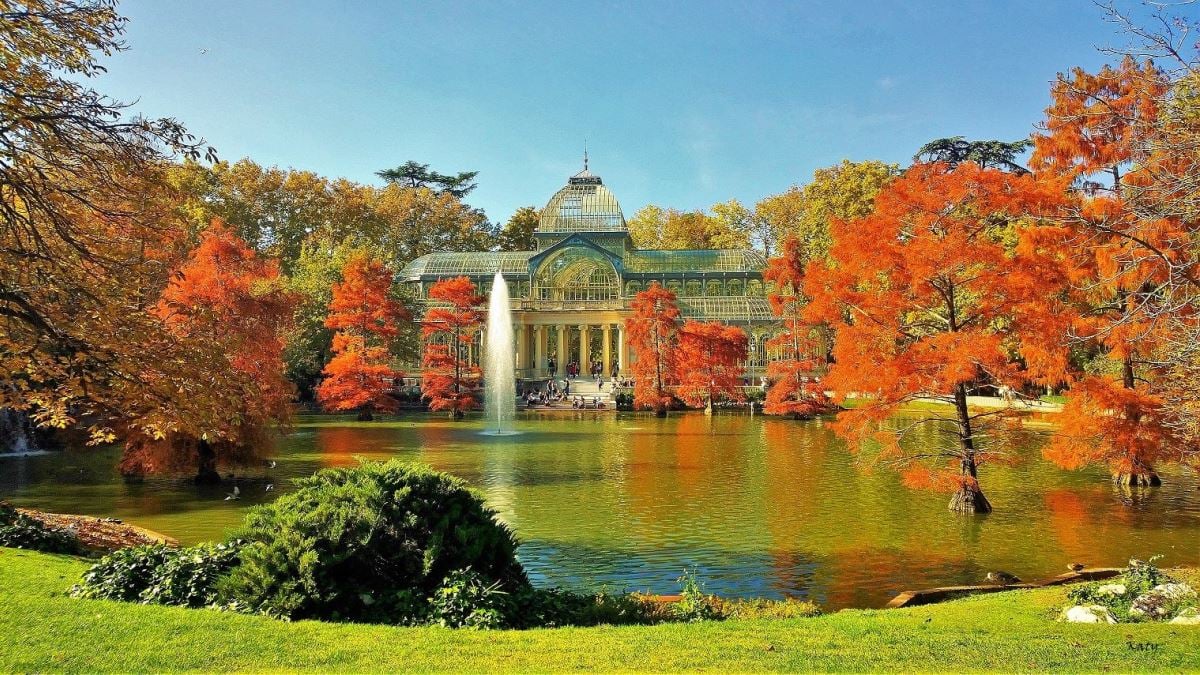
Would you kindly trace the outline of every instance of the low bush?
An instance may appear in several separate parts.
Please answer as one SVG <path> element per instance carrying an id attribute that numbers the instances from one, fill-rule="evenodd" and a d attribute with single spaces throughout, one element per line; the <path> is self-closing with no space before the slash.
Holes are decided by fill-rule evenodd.
<path id="1" fill-rule="evenodd" d="M 1172 618 L 1184 609 L 1195 607 L 1197 600 L 1197 593 L 1191 586 L 1177 581 L 1159 569 L 1155 563 L 1161 556 L 1155 556 L 1146 561 L 1131 559 L 1127 568 L 1119 577 L 1108 580 L 1081 584 L 1068 590 L 1066 596 L 1072 605 L 1105 607 L 1119 623 L 1165 620 Z"/>
<path id="2" fill-rule="evenodd" d="M 40 521 L 21 513 L 6 502 L 0 502 L 0 546 L 52 553 L 79 554 L 83 552 L 78 537 L 70 531 L 49 527 Z"/>
<path id="3" fill-rule="evenodd" d="M 787 598 L 782 600 L 760 599 L 733 599 L 711 598 L 711 602 L 717 614 L 722 618 L 743 620 L 808 618 L 820 615 L 821 611 L 817 605 L 809 601 Z"/>
<path id="4" fill-rule="evenodd" d="M 248 610 L 294 619 L 305 618 L 407 624 L 422 620 L 424 609 L 454 571 L 470 569 L 485 586 L 512 593 L 529 585 L 515 554 L 517 544 L 511 532 L 463 481 L 424 466 L 393 462 L 324 470 L 297 482 L 298 490 L 251 511 L 239 536 L 246 541 L 239 566 L 219 585 L 225 596 Z"/>
<path id="5" fill-rule="evenodd" d="M 217 581 L 238 564 L 238 542 L 215 544 L 204 544 L 187 548 L 174 548 L 158 544 L 120 550 L 106 556 L 84 573 L 82 582 L 71 589 L 71 594 L 76 597 L 192 607 L 201 607 L 219 604 Z"/>

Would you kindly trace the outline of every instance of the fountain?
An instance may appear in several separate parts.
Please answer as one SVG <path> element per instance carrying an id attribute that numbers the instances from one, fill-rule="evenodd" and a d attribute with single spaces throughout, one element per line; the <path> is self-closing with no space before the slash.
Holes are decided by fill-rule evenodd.
<path id="1" fill-rule="evenodd" d="M 508 292 L 506 284 L 501 273 L 497 270 L 490 292 L 484 360 L 484 389 L 485 413 L 488 427 L 485 433 L 489 435 L 508 435 L 516 433 L 512 428 L 516 404 L 515 387 L 514 338 Z"/>

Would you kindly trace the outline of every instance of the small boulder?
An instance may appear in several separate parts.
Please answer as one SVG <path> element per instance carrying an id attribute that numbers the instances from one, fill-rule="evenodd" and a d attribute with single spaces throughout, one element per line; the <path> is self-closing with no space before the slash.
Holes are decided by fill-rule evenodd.
<path id="1" fill-rule="evenodd" d="M 1117 597 L 1122 597 L 1126 595 L 1127 591 L 1127 587 L 1123 584 L 1113 583 L 1115 584 L 1105 584 L 1096 588 L 1095 593 L 1099 595 L 1103 595 Z"/>
<path id="2" fill-rule="evenodd" d="M 1200 610 L 1195 607 L 1189 607 L 1180 611 L 1169 623 L 1181 625 L 1196 625 L 1200 626 Z"/>
<path id="3" fill-rule="evenodd" d="M 1131 606 L 1129 614 L 1133 617 L 1144 618 L 1152 620 L 1162 620 L 1166 618 L 1173 607 L 1182 602 L 1196 597 L 1196 592 L 1189 585 L 1180 583 L 1169 583 L 1156 586 L 1151 590 L 1135 598 Z"/>
<path id="4" fill-rule="evenodd" d="M 1104 623 L 1113 624 L 1117 623 L 1116 619 L 1113 615 L 1106 607 L 1099 605 L 1095 605 L 1087 606 L 1077 605 L 1064 610 L 1060 620 L 1072 623 Z"/>

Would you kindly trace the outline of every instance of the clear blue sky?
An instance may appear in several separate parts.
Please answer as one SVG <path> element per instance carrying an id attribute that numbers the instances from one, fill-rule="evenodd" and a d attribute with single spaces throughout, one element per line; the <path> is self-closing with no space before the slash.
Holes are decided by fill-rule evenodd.
<path id="1" fill-rule="evenodd" d="M 1092 69 L 1109 59 L 1095 48 L 1124 42 L 1095 6 L 1083 0 L 1042 1 L 782 2 L 501 2 L 292 2 L 127 0 L 119 8 L 131 21 L 126 39 L 131 49 L 106 61 L 110 71 L 97 86 L 108 95 L 137 100 L 139 113 L 175 116 L 215 146 L 220 155 L 377 183 L 373 172 L 414 158 L 444 172 L 479 170 L 479 187 L 468 200 L 501 223 L 520 205 L 542 205 L 578 166 L 585 137 L 595 170 L 615 192 L 628 216 L 648 202 L 689 209 L 736 197 L 747 204 L 807 180 L 813 170 L 849 158 L 904 162 L 927 140 L 947 135 L 1013 140 L 1028 135 L 1048 101 L 1048 84 L 1057 72 L 1078 64 Z"/>

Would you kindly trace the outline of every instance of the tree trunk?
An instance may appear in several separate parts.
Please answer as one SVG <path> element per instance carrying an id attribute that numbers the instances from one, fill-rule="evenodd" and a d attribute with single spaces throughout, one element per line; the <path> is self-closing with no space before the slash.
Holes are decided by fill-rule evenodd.
<path id="1" fill-rule="evenodd" d="M 464 412 L 460 409 L 456 408 L 451 412 L 450 417 L 451 419 L 456 421 L 461 420 L 465 417 Z"/>
<path id="2" fill-rule="evenodd" d="M 219 483 L 221 479 L 217 469 L 217 458 L 216 453 L 209 442 L 203 439 L 199 441 L 197 449 L 198 460 L 197 473 L 193 481 L 198 484 L 212 484 Z"/>
<path id="3" fill-rule="evenodd" d="M 366 422 L 374 420 L 373 415 L 371 411 L 367 408 L 363 408 L 358 412 L 357 417 L 357 421 Z"/>
<path id="4" fill-rule="evenodd" d="M 949 504 L 949 509 L 957 513 L 988 513 L 992 511 L 992 507 L 979 487 L 977 482 L 971 485 L 965 485 L 954 493 Z"/>
<path id="5" fill-rule="evenodd" d="M 1157 473 L 1151 469 L 1142 469 L 1137 471 L 1127 472 L 1121 472 L 1114 475 L 1113 479 L 1116 484 L 1123 487 L 1156 487 L 1161 486 L 1161 480 Z"/>
<path id="6" fill-rule="evenodd" d="M 967 392 L 964 384 L 959 384 L 955 390 L 955 406 L 958 414 L 960 439 L 962 453 L 961 464 L 962 485 L 953 495 L 949 505 L 950 510 L 959 513 L 991 513 L 992 508 L 979 486 L 977 475 L 977 467 L 970 413 L 967 404 Z"/>

